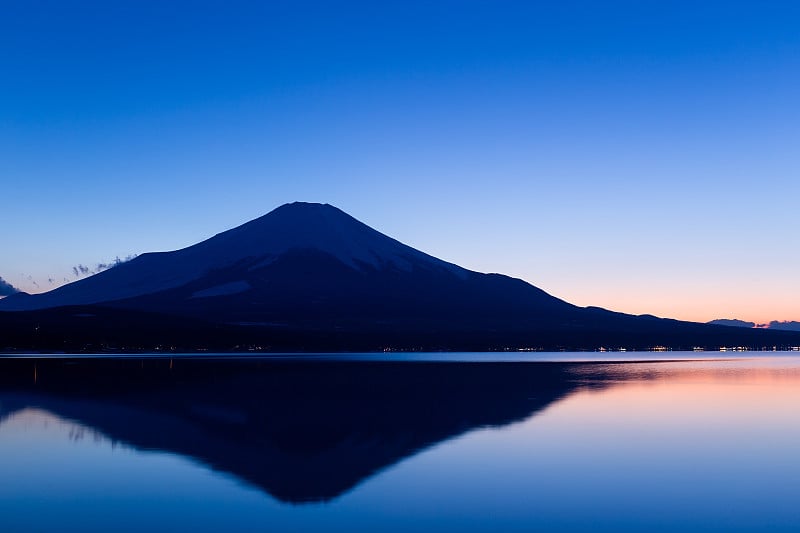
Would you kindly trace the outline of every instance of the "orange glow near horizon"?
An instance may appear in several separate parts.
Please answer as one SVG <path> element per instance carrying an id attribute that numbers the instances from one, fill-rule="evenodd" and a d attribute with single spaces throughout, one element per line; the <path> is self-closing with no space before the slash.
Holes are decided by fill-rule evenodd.
<path id="1" fill-rule="evenodd" d="M 605 286 L 584 284 L 567 287 L 554 287 L 548 292 L 571 303 L 582 306 L 596 306 L 615 311 L 637 315 L 648 314 L 660 317 L 697 322 L 706 322 L 717 319 L 736 319 L 765 325 L 773 321 L 800 321 L 800 306 L 790 292 L 781 287 L 742 287 L 737 292 L 725 286 L 682 285 L 675 283 L 660 285 L 633 281 L 628 285 Z"/>

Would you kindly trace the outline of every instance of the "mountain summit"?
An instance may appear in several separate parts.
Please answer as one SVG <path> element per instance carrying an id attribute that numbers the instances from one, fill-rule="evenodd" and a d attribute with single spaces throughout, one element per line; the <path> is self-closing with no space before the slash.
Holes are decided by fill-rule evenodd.
<path id="1" fill-rule="evenodd" d="M 328 204 L 288 203 L 257 219 L 180 250 L 147 254 L 100 273 L 40 295 L 14 294 L 0 301 L 0 316 L 0 340 L 29 349 L 125 345 L 145 349 L 166 344 L 190 349 L 240 349 L 244 346 L 277 350 L 374 350 L 382 348 L 472 350 L 527 348 L 546 349 L 592 349 L 603 346 L 645 349 L 656 346 L 691 347 L 800 345 L 800 334 L 784 331 L 750 330 L 615 313 L 599 308 L 580 308 L 559 299 L 526 282 L 502 275 L 474 272 L 430 256 L 382 234 Z"/>
<path id="2" fill-rule="evenodd" d="M 195 246 L 205 253 L 212 252 L 229 258 L 261 257 L 274 258 L 293 250 L 315 250 L 330 255 L 346 265 L 359 270 L 366 268 L 395 268 L 409 271 L 414 263 L 425 264 L 429 267 L 451 271 L 463 276 L 466 270 L 418 251 L 384 235 L 364 224 L 337 208 L 328 204 L 296 202 L 283 205 L 264 216 L 214 237 Z"/>

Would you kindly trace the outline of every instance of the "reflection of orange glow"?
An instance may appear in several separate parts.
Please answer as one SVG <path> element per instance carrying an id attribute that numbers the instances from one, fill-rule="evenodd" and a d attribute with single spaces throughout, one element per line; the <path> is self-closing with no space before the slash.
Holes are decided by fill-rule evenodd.
<path id="1" fill-rule="evenodd" d="M 775 380 L 783 381 L 788 380 L 796 381 L 800 386 L 800 366 L 783 365 L 781 359 L 764 358 L 758 359 L 741 359 L 698 361 L 622 363 L 580 366 L 573 370 L 575 374 L 590 376 L 599 372 L 611 376 L 616 381 L 659 381 L 725 381 L 738 380 L 763 383 Z M 772 362 L 775 366 L 763 365 Z"/>
<path id="2" fill-rule="evenodd" d="M 609 388 L 587 390 L 568 398 L 565 404 L 578 402 L 584 417 L 587 409 L 596 412 L 601 417 L 623 420 L 656 418 L 677 430 L 703 423 L 715 425 L 727 423 L 759 425 L 765 423 L 780 423 L 794 418 L 796 407 L 800 402 L 800 367 L 776 362 L 774 366 L 763 366 L 763 361 L 732 360 L 728 361 L 680 363 L 657 363 L 604 365 L 601 374 L 609 373 L 610 380 L 602 379 L 598 382 L 609 384 Z M 584 374 L 588 382 L 592 382 L 592 366 L 576 369 L 576 375 Z M 600 370 L 594 365 L 594 373 Z"/>

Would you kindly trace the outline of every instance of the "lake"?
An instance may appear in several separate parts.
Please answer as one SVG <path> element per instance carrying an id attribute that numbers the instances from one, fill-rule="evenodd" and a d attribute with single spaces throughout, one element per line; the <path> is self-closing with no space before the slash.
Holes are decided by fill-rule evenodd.
<path id="1" fill-rule="evenodd" d="M 5 531 L 401 531 L 800 531 L 800 356 L 793 354 L 666 353 L 654 354 L 408 354 L 290 357 L 54 357 L 0 358 L 0 530 Z"/>

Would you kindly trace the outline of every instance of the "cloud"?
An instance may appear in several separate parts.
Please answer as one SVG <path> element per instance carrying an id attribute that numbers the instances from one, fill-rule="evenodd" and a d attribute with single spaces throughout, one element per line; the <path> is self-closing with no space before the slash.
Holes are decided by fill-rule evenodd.
<path id="1" fill-rule="evenodd" d="M 118 256 L 112 261 L 108 263 L 98 263 L 95 270 L 98 272 L 112 268 L 118 266 L 131 260 L 138 256 L 135 254 L 131 254 L 122 259 Z"/>
<path id="2" fill-rule="evenodd" d="M 7 282 L 0 276 L 0 296 L 8 296 L 16 293 L 20 291 Z"/>
<path id="3" fill-rule="evenodd" d="M 78 264 L 80 265 L 73 266 L 72 269 L 73 272 L 76 277 L 79 277 L 93 273 L 90 268 L 82 264 Z"/>
<path id="4" fill-rule="evenodd" d="M 75 277 L 78 278 L 84 276 L 91 275 L 113 268 L 129 261 L 137 257 L 137 254 L 130 254 L 124 258 L 116 257 L 113 261 L 97 263 L 95 267 L 91 268 L 85 265 L 81 264 L 72 267 L 72 271 Z"/>

